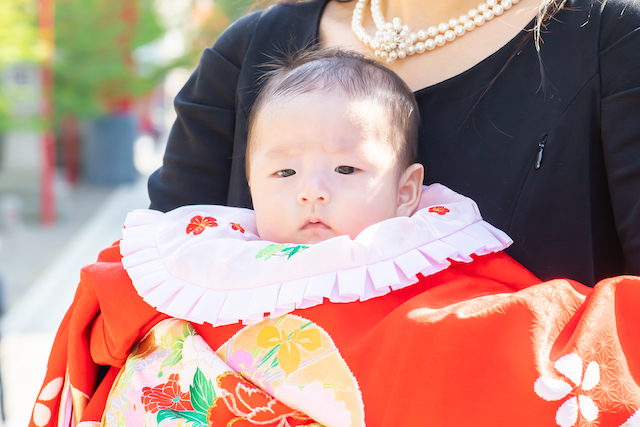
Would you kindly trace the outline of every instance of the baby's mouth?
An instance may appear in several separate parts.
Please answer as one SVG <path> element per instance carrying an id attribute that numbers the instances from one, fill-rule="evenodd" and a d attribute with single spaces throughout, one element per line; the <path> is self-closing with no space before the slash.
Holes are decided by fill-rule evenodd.
<path id="1" fill-rule="evenodd" d="M 317 219 L 310 219 L 303 225 L 302 229 L 305 230 L 319 230 L 330 229 L 330 227 L 321 221 Z"/>

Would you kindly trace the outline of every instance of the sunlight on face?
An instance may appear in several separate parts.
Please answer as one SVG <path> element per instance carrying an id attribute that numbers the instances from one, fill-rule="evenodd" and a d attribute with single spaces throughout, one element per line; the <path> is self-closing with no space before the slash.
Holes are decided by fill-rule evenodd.
<path id="1" fill-rule="evenodd" d="M 348 235 L 353 240 L 364 228 L 397 215 L 399 174 L 396 165 L 397 153 L 391 141 L 391 123 L 383 108 L 378 104 L 362 101 L 353 101 L 333 93 L 311 92 L 281 102 L 277 107 L 267 105 L 259 114 L 251 133 L 251 146 L 249 172 L 251 193 L 255 210 L 258 231 L 262 239 L 282 243 L 315 243 L 340 235 Z"/>

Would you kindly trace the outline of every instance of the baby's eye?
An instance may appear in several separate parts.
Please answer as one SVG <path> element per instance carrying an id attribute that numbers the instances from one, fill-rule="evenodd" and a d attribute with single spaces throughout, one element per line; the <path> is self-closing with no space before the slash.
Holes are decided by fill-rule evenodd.
<path id="1" fill-rule="evenodd" d="M 335 170 L 337 173 L 344 174 L 350 174 L 354 173 L 357 169 L 354 167 L 350 166 L 346 166 L 342 165 L 344 166 L 339 166 L 335 168 Z"/>
<path id="2" fill-rule="evenodd" d="M 285 169 L 277 172 L 276 173 L 277 176 L 282 177 L 288 177 L 293 175 L 296 174 L 296 171 L 291 169 Z"/>

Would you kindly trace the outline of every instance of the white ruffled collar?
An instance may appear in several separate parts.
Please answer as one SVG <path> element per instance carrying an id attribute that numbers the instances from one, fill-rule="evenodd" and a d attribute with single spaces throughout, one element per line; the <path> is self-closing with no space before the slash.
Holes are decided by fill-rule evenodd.
<path id="1" fill-rule="evenodd" d="M 137 291 L 147 303 L 166 314 L 197 323 L 207 322 L 217 326 L 239 322 L 254 323 L 261 321 L 266 313 L 275 316 L 320 304 L 327 298 L 332 302 L 364 301 L 416 283 L 418 272 L 427 277 L 445 269 L 450 265 L 449 261 L 472 262 L 471 254 L 484 255 L 502 250 L 513 242 L 506 234 L 483 221 L 475 202 L 439 184 L 424 187 L 419 209 L 410 217 L 396 217 L 368 227 L 353 240 L 346 236 L 340 236 L 312 245 L 275 244 L 258 238 L 253 210 L 211 205 L 185 206 L 166 213 L 150 210 L 136 210 L 127 216 L 120 245 L 123 264 Z"/>

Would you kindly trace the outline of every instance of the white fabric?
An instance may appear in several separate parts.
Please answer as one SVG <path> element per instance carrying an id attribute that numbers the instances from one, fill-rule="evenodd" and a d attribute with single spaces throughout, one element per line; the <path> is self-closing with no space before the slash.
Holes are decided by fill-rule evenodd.
<path id="1" fill-rule="evenodd" d="M 265 315 L 279 316 L 299 308 L 305 308 L 320 304 L 327 298 L 332 302 L 363 301 L 417 283 L 417 274 L 432 275 L 448 267 L 451 261 L 470 262 L 472 254 L 483 255 L 503 250 L 513 242 L 507 235 L 484 221 L 474 201 L 458 194 L 439 184 L 424 187 L 419 209 L 410 217 L 399 217 L 386 220 L 368 227 L 352 240 L 347 236 L 336 237 L 297 251 L 257 257 L 260 251 L 275 243 L 260 240 L 256 229 L 254 213 L 248 209 L 209 205 L 185 206 L 166 213 L 148 210 L 136 210 L 127 216 L 120 245 L 123 264 L 139 294 L 157 310 L 175 317 L 198 323 L 207 322 L 215 326 L 238 322 L 254 323 L 263 319 Z M 214 218 L 216 226 L 205 227 L 201 233 L 186 232 L 195 216 Z"/>

